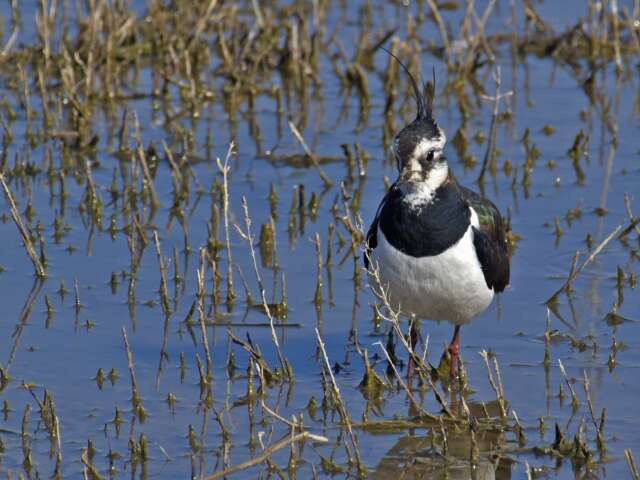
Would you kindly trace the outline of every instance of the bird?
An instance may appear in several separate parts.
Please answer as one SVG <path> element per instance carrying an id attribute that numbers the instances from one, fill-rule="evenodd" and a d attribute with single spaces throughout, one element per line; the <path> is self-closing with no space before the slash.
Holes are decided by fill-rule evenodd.
<path id="1" fill-rule="evenodd" d="M 384 195 L 365 237 L 364 259 L 365 267 L 371 274 L 375 268 L 381 286 L 386 291 L 390 306 L 403 314 L 436 321 L 446 321 L 454 325 L 454 333 L 448 348 L 450 355 L 450 377 L 455 379 L 460 345 L 460 327 L 469 323 L 488 308 L 496 294 L 504 291 L 510 280 L 510 260 L 506 238 L 507 226 L 498 209 L 491 200 L 459 184 L 451 169 L 443 152 L 446 142 L 446 134 L 433 117 L 432 98 L 428 100 L 423 87 L 422 91 L 408 69 L 392 52 L 387 52 L 400 64 L 410 79 L 417 106 L 417 116 L 394 136 L 391 148 L 399 176 Z M 409 341 L 415 342 L 415 333 L 411 332 Z"/>

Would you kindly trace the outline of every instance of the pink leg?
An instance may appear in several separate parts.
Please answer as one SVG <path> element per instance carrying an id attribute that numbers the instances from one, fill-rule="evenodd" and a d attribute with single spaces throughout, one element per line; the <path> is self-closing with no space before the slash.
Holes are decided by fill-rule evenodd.
<path id="1" fill-rule="evenodd" d="M 459 336 L 460 326 L 456 325 L 454 330 L 454 334 L 449 347 L 450 359 L 450 378 L 455 379 L 457 373 L 457 369 L 459 349 Z"/>

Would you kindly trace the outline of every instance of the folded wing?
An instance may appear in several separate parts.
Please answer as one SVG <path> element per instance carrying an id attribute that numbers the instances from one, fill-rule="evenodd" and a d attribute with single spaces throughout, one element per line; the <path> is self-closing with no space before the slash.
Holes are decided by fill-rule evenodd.
<path id="1" fill-rule="evenodd" d="M 506 227 L 497 207 L 489 200 L 466 188 L 461 186 L 461 193 L 469 205 L 477 213 L 479 221 L 479 228 L 473 228 L 475 249 L 488 287 L 493 288 L 495 292 L 501 292 L 508 286 L 510 278 L 510 263 L 506 240 Z"/>

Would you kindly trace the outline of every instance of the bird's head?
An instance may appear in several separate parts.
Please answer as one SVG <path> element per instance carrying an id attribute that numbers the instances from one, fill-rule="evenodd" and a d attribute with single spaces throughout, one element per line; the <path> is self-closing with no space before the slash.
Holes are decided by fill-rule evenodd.
<path id="1" fill-rule="evenodd" d="M 415 119 L 396 134 L 393 140 L 392 147 L 393 154 L 395 158 L 401 181 L 416 183 L 421 182 L 436 183 L 435 188 L 446 179 L 448 169 L 443 152 L 446 141 L 446 136 L 443 130 L 438 126 L 433 117 L 431 102 L 425 97 L 424 90 L 419 88 L 418 84 L 405 65 L 395 56 L 395 55 L 388 53 L 398 61 L 411 80 L 417 104 L 417 114 Z"/>

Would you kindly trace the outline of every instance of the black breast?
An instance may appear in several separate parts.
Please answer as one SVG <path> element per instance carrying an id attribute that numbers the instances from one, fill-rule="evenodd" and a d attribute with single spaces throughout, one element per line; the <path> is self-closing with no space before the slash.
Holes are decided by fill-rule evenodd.
<path id="1" fill-rule="evenodd" d="M 380 212 L 379 221 L 379 226 L 388 242 L 395 248 L 408 255 L 415 257 L 435 256 L 443 252 L 456 243 L 466 232 L 470 224 L 470 209 L 454 185 L 447 183 L 436 190 L 433 200 L 429 204 L 416 208 L 410 208 L 409 204 L 403 201 L 404 194 L 398 186 L 394 186 L 389 192 Z"/>

